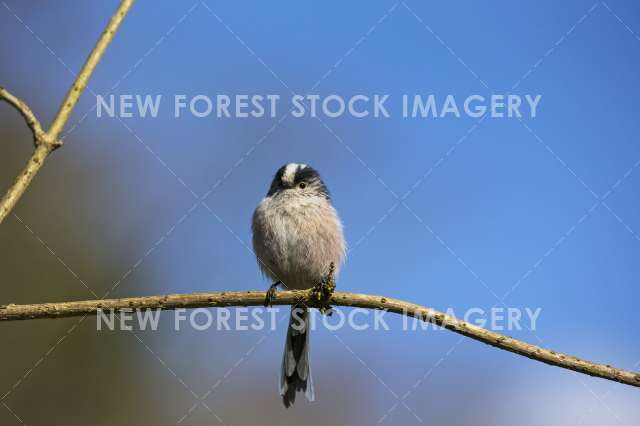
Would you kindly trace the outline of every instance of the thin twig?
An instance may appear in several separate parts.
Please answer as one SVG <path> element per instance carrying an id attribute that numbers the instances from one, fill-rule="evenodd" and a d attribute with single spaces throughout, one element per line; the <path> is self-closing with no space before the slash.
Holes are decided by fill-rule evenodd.
<path id="1" fill-rule="evenodd" d="M 35 115 L 26 103 L 12 94 L 4 88 L 0 86 L 0 100 L 5 101 L 18 110 L 33 133 L 34 141 L 34 147 L 43 142 L 45 133 L 39 121 L 35 116 Z"/>
<path id="2" fill-rule="evenodd" d="M 0 100 L 5 100 L 20 112 L 33 132 L 36 148 L 28 162 L 4 196 L 0 201 L 0 224 L 4 220 L 24 193 L 50 153 L 62 144 L 59 136 L 69 118 L 85 88 L 96 66 L 104 54 L 107 48 L 135 0 L 123 0 L 113 15 L 95 46 L 91 52 L 65 97 L 48 131 L 44 132 L 39 122 L 29 107 L 21 100 L 4 89 L 0 89 Z"/>
<path id="3" fill-rule="evenodd" d="M 484 329 L 433 309 L 396 299 L 372 295 L 336 292 L 330 297 L 329 304 L 334 305 L 383 310 L 427 321 L 459 334 L 504 350 L 538 361 L 592 376 L 599 377 L 640 388 L 640 373 L 615 368 L 608 365 L 598 364 L 534 345 Z M 221 292 L 167 295 L 54 303 L 0 306 L 0 321 L 9 321 L 46 318 L 58 318 L 88 315 L 94 315 L 99 311 L 119 311 L 135 309 L 157 309 L 170 310 L 181 308 L 245 306 L 262 306 L 266 296 L 265 292 L 247 291 L 245 292 Z M 277 293 L 272 300 L 272 305 L 290 305 L 302 302 L 311 307 L 321 307 L 312 290 L 308 291 L 285 291 Z"/>

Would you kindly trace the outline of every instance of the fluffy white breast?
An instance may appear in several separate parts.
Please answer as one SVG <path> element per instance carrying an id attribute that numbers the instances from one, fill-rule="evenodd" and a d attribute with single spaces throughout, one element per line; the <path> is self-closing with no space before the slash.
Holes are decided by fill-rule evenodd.
<path id="1" fill-rule="evenodd" d="M 288 288 L 307 288 L 312 286 L 325 276 L 332 261 L 338 269 L 344 257 L 345 247 L 341 223 L 335 210 L 327 199 L 320 197 L 296 197 L 296 196 L 265 197 L 256 210 L 253 219 L 253 245 L 261 267 L 264 273 L 274 279 L 283 281 Z"/>

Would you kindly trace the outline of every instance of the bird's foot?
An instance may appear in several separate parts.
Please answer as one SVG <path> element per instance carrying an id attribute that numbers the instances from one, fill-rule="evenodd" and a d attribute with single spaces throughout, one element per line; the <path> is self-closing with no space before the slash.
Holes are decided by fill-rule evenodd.
<path id="1" fill-rule="evenodd" d="M 329 303 L 330 300 L 336 287 L 335 274 L 335 264 L 331 261 L 328 274 L 312 288 L 311 293 L 312 299 L 317 305 L 321 313 L 330 316 L 333 311 Z"/>
<path id="2" fill-rule="evenodd" d="M 271 285 L 266 293 L 264 304 L 265 307 L 271 307 L 276 294 L 277 287 L 283 283 L 281 281 L 277 281 Z"/>

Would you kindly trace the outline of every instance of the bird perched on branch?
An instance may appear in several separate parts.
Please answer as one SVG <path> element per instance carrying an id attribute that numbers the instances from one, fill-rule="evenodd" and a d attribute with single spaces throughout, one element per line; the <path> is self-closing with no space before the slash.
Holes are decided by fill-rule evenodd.
<path id="1" fill-rule="evenodd" d="M 252 221 L 253 245 L 260 269 L 264 275 L 274 281 L 268 293 L 266 305 L 278 286 L 291 290 L 312 288 L 325 282 L 328 276 L 335 277 L 345 254 L 345 245 L 341 222 L 331 202 L 329 191 L 316 170 L 304 164 L 289 163 L 283 166 L 276 173 L 266 196 L 255 210 Z M 285 408 L 294 403 L 297 391 L 302 391 L 310 402 L 315 399 L 309 363 L 309 314 L 307 305 L 301 304 L 292 307 L 283 356 L 280 381 L 280 391 Z"/>

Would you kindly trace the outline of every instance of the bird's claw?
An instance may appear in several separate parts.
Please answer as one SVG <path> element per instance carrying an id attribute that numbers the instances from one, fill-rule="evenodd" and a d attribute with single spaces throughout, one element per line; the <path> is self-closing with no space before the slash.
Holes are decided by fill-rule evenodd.
<path id="1" fill-rule="evenodd" d="M 336 287 L 335 276 L 335 265 L 332 261 L 330 265 L 328 274 L 312 288 L 311 293 L 312 299 L 317 305 L 321 313 L 330 316 L 333 311 L 329 303 L 330 300 Z"/>
<path id="2" fill-rule="evenodd" d="M 265 307 L 271 307 L 276 294 L 277 287 L 281 284 L 281 281 L 277 281 L 270 286 L 266 293 L 264 304 Z"/>

